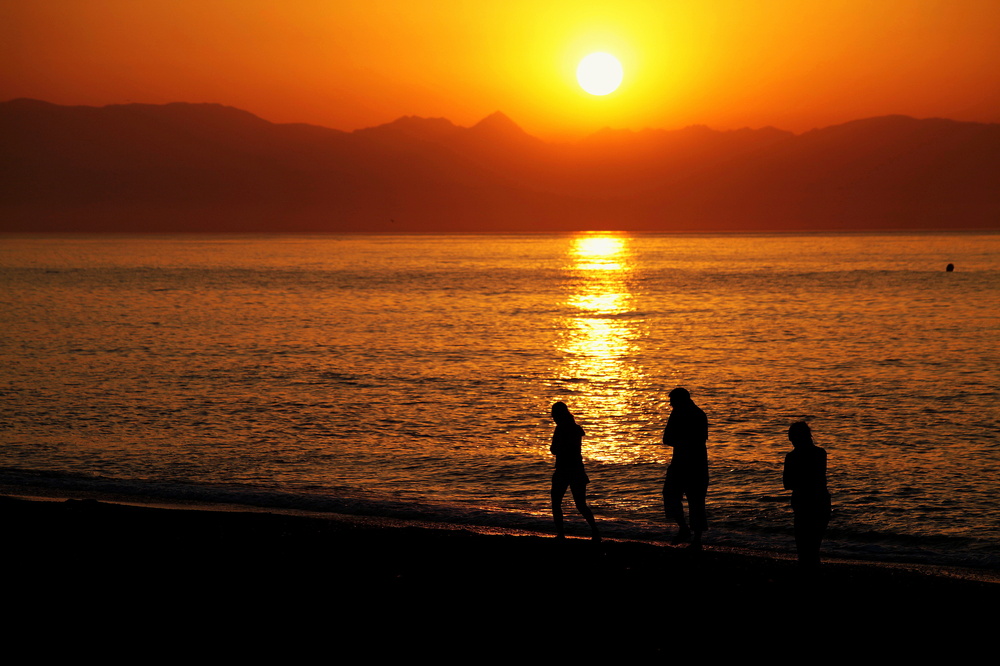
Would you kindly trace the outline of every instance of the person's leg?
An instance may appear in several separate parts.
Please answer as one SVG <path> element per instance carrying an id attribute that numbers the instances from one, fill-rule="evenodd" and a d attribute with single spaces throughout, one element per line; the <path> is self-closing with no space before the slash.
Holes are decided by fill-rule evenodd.
<path id="1" fill-rule="evenodd" d="M 820 561 L 819 554 L 820 546 L 825 525 L 818 521 L 814 513 L 803 509 L 795 511 L 793 524 L 796 544 L 798 564 L 805 566 L 812 567 L 819 565 Z"/>
<path id="2" fill-rule="evenodd" d="M 684 491 L 679 475 L 671 472 L 671 468 L 668 467 L 663 489 L 663 495 L 664 509 L 667 520 L 675 522 L 678 526 L 678 533 L 671 542 L 675 544 L 689 540 L 691 536 L 691 531 L 684 516 L 682 502 Z"/>
<path id="3" fill-rule="evenodd" d="M 586 495 L 587 481 L 582 479 L 571 483 L 571 490 L 577 508 L 591 527 L 593 540 L 599 541 L 600 537 L 594 516 L 586 501 Z"/>
<path id="4" fill-rule="evenodd" d="M 707 482 L 702 482 L 700 479 L 696 482 L 687 484 L 685 490 L 685 494 L 687 498 L 690 517 L 691 527 L 694 533 L 693 543 L 701 543 L 701 534 L 708 529 L 706 506 L 707 488 Z"/>
<path id="5" fill-rule="evenodd" d="M 565 493 L 569 485 L 568 481 L 557 473 L 553 475 L 551 493 L 552 512 L 557 531 L 557 538 L 564 538 L 562 503 Z"/>

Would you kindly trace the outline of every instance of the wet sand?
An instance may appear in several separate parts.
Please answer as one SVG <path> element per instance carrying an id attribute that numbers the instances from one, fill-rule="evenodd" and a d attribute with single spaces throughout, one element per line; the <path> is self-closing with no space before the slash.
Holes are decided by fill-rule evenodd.
<path id="1" fill-rule="evenodd" d="M 996 571 L 966 572 L 943 568 L 826 561 L 818 571 L 804 572 L 788 557 L 706 548 L 701 551 L 644 542 L 606 541 L 598 545 L 578 537 L 561 542 L 549 536 L 504 533 L 468 527 L 349 516 L 317 516 L 136 506 L 88 500 L 35 501 L 0 496 L 0 509 L 7 541 L 8 602 L 24 614 L 43 613 L 80 625 L 112 623 L 116 626 L 188 626 L 174 641 L 210 627 L 261 623 L 261 645 L 289 632 L 379 642 L 379 653 L 414 654 L 428 649 L 419 638 L 434 632 L 437 651 L 494 650 L 513 654 L 525 648 L 551 654 L 668 655 L 676 650 L 677 631 L 713 634 L 723 625 L 770 625 L 783 631 L 796 624 L 827 631 L 831 624 L 888 616 L 926 618 L 994 604 L 1000 597 Z"/>

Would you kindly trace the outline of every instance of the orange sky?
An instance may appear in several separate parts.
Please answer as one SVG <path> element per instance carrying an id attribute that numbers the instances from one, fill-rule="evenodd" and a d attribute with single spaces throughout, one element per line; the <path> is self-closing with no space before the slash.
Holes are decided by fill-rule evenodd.
<path id="1" fill-rule="evenodd" d="M 718 129 L 771 125 L 795 131 L 888 113 L 1000 122 L 1000 0 L 691 0 L 632 2 L 439 0 L 434 2 L 306 0 L 0 0 L 0 100 L 27 96 L 63 104 L 214 102 L 243 108 L 274 122 L 306 122 L 346 130 L 386 123 L 404 114 L 446 118 L 466 126 L 499 109 L 533 134 L 548 138 L 572 138 L 605 127 L 640 129 L 705 124 Z M 601 50 L 616 54 L 625 68 L 625 83 L 609 97 L 593 97 L 579 89 L 574 76 L 576 64 L 587 53 Z"/>

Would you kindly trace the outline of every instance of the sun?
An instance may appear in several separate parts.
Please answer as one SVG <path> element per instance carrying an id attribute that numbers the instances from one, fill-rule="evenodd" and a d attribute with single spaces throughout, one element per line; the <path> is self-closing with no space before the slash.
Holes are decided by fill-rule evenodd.
<path id="1" fill-rule="evenodd" d="M 621 84 L 623 77 L 623 70 L 619 60 L 609 53 L 601 52 L 596 52 L 588 55 L 581 60 L 577 68 L 577 79 L 580 85 L 584 90 L 592 95 L 599 96 L 607 95 L 615 91 Z"/>

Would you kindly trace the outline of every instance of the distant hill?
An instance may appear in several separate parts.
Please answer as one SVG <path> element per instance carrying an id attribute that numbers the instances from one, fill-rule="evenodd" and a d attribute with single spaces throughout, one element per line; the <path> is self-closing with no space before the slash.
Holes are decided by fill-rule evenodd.
<path id="1" fill-rule="evenodd" d="M 381 126 L 348 132 L 301 124 L 273 124 L 239 109 L 210 104 L 116 105 L 101 107 L 68 107 L 20 98 L 0 104 L 0 231 L 256 231 L 556 231 L 614 229 L 642 231 L 724 231 L 1000 228 L 1000 125 L 892 116 L 860 120 L 795 135 L 773 128 L 718 131 L 696 126 L 678 130 L 602 131 L 574 144 L 549 144 L 529 135 L 499 112 L 466 129 L 443 119 L 405 117 Z"/>

